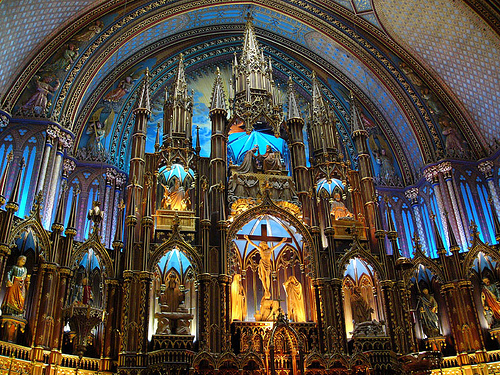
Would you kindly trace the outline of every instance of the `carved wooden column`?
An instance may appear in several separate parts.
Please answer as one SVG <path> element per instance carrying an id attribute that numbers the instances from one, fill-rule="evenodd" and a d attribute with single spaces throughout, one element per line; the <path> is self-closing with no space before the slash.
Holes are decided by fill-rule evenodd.
<path id="1" fill-rule="evenodd" d="M 104 244 L 107 249 L 110 245 L 110 234 L 112 225 L 113 217 L 113 200 L 114 194 L 113 187 L 113 183 L 116 177 L 116 171 L 112 168 L 107 168 L 105 175 L 105 186 L 103 206 L 103 219 L 101 228 L 101 232 L 103 239 Z"/>

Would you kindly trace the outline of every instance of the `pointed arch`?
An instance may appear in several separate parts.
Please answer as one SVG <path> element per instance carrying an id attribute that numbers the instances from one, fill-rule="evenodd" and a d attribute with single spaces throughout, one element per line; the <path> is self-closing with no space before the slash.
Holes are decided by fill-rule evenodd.
<path id="1" fill-rule="evenodd" d="M 246 366 L 251 362 L 255 363 L 259 369 L 264 369 L 265 367 L 264 363 L 261 357 L 257 355 L 253 352 L 249 352 L 244 355 L 240 362 L 240 368 L 244 368 Z"/>
<path id="2" fill-rule="evenodd" d="M 91 249 L 98 255 L 100 260 L 102 260 L 105 272 L 107 276 L 111 278 L 115 276 L 115 272 L 113 262 L 109 254 L 101 242 L 101 239 L 97 231 L 94 229 L 90 237 L 84 242 L 75 248 L 72 253 L 71 260 L 71 264 L 79 261 L 83 256 L 85 252 Z"/>
<path id="3" fill-rule="evenodd" d="M 462 271 L 464 276 L 470 276 L 471 274 L 473 264 L 479 253 L 482 252 L 490 257 L 495 261 L 500 262 L 500 253 L 493 248 L 483 243 L 479 238 L 476 231 L 473 235 L 473 241 L 472 245 L 466 255 L 462 264 Z"/>
<path id="4" fill-rule="evenodd" d="M 194 268 L 194 270 L 198 275 L 202 268 L 202 260 L 200 255 L 191 245 L 187 243 L 178 231 L 175 228 L 171 236 L 164 242 L 159 246 L 155 248 L 148 261 L 148 265 L 147 269 L 153 273 L 156 265 L 160 260 L 162 256 L 172 249 L 177 248 L 183 252 L 189 260 Z"/>
<path id="5" fill-rule="evenodd" d="M 231 243 L 236 236 L 237 232 L 247 223 L 256 217 L 263 215 L 269 215 L 277 217 L 285 221 L 295 228 L 302 236 L 303 240 L 308 251 L 310 252 L 314 251 L 314 243 L 308 230 L 302 222 L 296 217 L 293 214 L 277 205 L 270 199 L 268 191 L 266 191 L 262 203 L 247 210 L 235 217 L 228 230 L 227 239 L 227 248 L 231 248 Z M 315 278 L 317 265 L 312 262 L 312 270 L 313 278 Z"/>
<path id="6" fill-rule="evenodd" d="M 342 276 L 345 270 L 351 259 L 358 258 L 363 259 L 368 265 L 372 266 L 379 276 L 382 281 L 386 278 L 386 273 L 384 268 L 378 259 L 374 257 L 371 253 L 364 249 L 357 239 L 351 244 L 351 248 L 339 259 L 338 264 L 336 268 L 339 273 L 338 277 Z"/>
<path id="7" fill-rule="evenodd" d="M 40 253 L 45 261 L 51 261 L 54 254 L 52 254 L 50 237 L 44 228 L 41 222 L 40 209 L 41 197 L 37 196 L 34 201 L 32 210 L 27 218 L 19 222 L 15 223 L 13 228 L 8 238 L 8 245 L 11 249 L 15 244 L 16 239 L 20 237 L 21 234 L 29 228 L 39 240 L 42 246 L 42 252 Z"/>

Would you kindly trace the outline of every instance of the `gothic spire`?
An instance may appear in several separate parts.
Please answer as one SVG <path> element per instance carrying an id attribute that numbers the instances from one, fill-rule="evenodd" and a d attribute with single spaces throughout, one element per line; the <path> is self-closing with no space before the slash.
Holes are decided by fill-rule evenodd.
<path id="1" fill-rule="evenodd" d="M 288 94 L 287 92 L 288 100 L 288 109 L 287 118 L 288 120 L 295 119 L 302 119 L 300 113 L 297 102 L 294 88 L 293 83 L 292 77 L 290 76 L 288 80 Z"/>
<path id="2" fill-rule="evenodd" d="M 350 95 L 351 117 L 351 130 L 353 134 L 356 132 L 365 131 L 365 130 L 361 116 L 361 111 L 359 105 L 359 103 L 352 92 L 351 90 Z"/>
<path id="3" fill-rule="evenodd" d="M 322 114 L 326 112 L 326 108 L 324 103 L 323 101 L 322 94 L 320 89 L 319 84 L 315 71 L 313 71 L 312 74 L 312 101 L 313 117 L 315 113 L 316 114 Z"/>
<path id="4" fill-rule="evenodd" d="M 386 201 L 386 216 L 388 228 L 388 232 L 396 232 L 395 226 L 391 216 L 389 208 Z"/>
<path id="5" fill-rule="evenodd" d="M 455 236 L 450 222 L 448 213 L 445 214 L 448 231 L 448 235 L 450 246 L 450 251 L 457 250 L 459 249 L 459 247 Z"/>
<path id="6" fill-rule="evenodd" d="M 150 103 L 149 84 L 149 80 L 150 78 L 149 73 L 149 69 L 147 68 L 139 90 L 139 95 L 136 104 L 136 108 L 134 109 L 145 109 L 146 111 L 150 111 Z"/>
<path id="7" fill-rule="evenodd" d="M 66 235 L 67 235 L 69 230 L 74 231 L 74 235 L 76 235 L 76 225 L 77 205 L 78 197 L 80 192 L 78 188 L 76 188 L 73 194 L 73 198 L 71 204 L 71 208 L 70 212 L 66 231 Z"/>
<path id="8" fill-rule="evenodd" d="M 21 179 L 22 172 L 25 166 L 25 163 L 24 156 L 21 161 L 19 170 L 18 171 L 14 185 L 12 189 L 10 198 L 8 204 L 18 205 L 18 197 L 20 189 Z"/>
<path id="9" fill-rule="evenodd" d="M 123 246 L 123 214 L 125 206 L 123 200 L 122 200 L 118 206 L 118 215 L 116 229 L 115 235 L 113 243 L 113 247 L 119 247 Z"/>
<path id="10" fill-rule="evenodd" d="M 54 218 L 53 226 L 55 225 L 59 225 L 61 226 L 61 230 L 62 232 L 62 227 L 64 223 L 65 202 L 67 186 L 65 183 L 62 187 L 60 197 L 57 208 L 56 213 L 55 220 Z"/>
<path id="11" fill-rule="evenodd" d="M 435 240 L 436 246 L 438 253 L 445 250 L 445 247 L 441 236 L 438 230 L 434 214 L 431 214 L 431 219 L 433 222 L 433 227 Z"/>
<path id="12" fill-rule="evenodd" d="M 6 199 L 5 198 L 7 181 L 10 169 L 10 165 L 12 161 L 13 157 L 13 154 L 11 150 L 7 156 L 7 161 L 6 166 L 0 179 L 0 205 L 4 204 Z"/>
<path id="13" fill-rule="evenodd" d="M 217 67 L 216 76 L 212 90 L 210 111 L 219 110 L 227 111 L 225 93 L 224 94 L 223 84 L 221 76 L 219 67 Z"/>
<path id="14" fill-rule="evenodd" d="M 173 91 L 171 95 L 174 101 L 181 98 L 187 98 L 188 96 L 187 82 L 186 81 L 185 75 L 184 58 L 182 52 L 179 56 L 179 63 L 176 76 L 176 80 L 173 87 Z"/>
<path id="15" fill-rule="evenodd" d="M 261 68 L 266 66 L 266 62 L 262 53 L 259 48 L 258 42 L 257 41 L 253 24 L 253 18 L 249 13 L 246 18 L 247 19 L 244 37 L 243 52 L 240 61 L 240 63 L 250 71 L 255 69 L 259 67 Z"/>

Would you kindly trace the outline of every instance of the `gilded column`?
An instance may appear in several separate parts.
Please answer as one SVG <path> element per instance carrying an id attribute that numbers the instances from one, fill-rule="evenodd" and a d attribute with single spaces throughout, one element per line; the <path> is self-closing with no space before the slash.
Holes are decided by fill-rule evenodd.
<path id="1" fill-rule="evenodd" d="M 109 221 L 111 225 L 110 230 L 109 242 L 113 240 L 117 231 L 117 220 L 120 203 L 121 200 L 123 200 L 122 195 L 123 188 L 126 182 L 127 176 L 121 173 L 117 173 L 115 177 L 114 196 L 114 201 L 113 206 L 112 215 Z M 122 223 L 123 225 L 123 220 Z"/>

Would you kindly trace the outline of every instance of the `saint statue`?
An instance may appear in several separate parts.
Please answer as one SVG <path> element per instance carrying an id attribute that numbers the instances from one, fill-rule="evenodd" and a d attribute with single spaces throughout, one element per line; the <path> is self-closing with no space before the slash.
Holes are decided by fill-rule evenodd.
<path id="1" fill-rule="evenodd" d="M 244 238 L 253 246 L 259 250 L 260 258 L 258 266 L 258 274 L 263 286 L 264 290 L 264 295 L 263 299 L 271 299 L 270 287 L 271 279 L 270 277 L 271 273 L 271 256 L 273 251 L 287 240 L 284 238 L 276 245 L 270 248 L 267 243 L 263 241 L 258 245 L 252 242 L 247 235 L 244 235 Z"/>
<path id="2" fill-rule="evenodd" d="M 295 276 L 291 275 L 288 279 L 283 285 L 287 296 L 287 310 L 289 318 L 295 322 L 306 322 L 305 306 L 303 294 L 302 286 Z"/>
<path id="3" fill-rule="evenodd" d="M 366 301 L 361 294 L 361 291 L 359 287 L 354 287 L 353 291 L 353 295 L 351 296 L 351 300 L 352 318 L 355 325 L 364 322 L 371 321 L 371 314 L 374 310 L 369 305 Z"/>
<path id="4" fill-rule="evenodd" d="M 496 285 L 491 283 L 490 279 L 484 276 L 483 281 L 481 297 L 482 302 L 484 311 L 484 315 L 487 321 L 490 328 L 497 325 L 500 321 L 500 293 Z"/>
<path id="5" fill-rule="evenodd" d="M 6 286 L 6 290 L 2 306 L 2 315 L 16 315 L 23 316 L 24 310 L 26 292 L 29 287 L 30 279 L 30 275 L 27 274 L 27 268 L 25 267 L 26 257 L 22 255 L 17 258 L 17 265 L 13 265 L 7 274 Z"/>
<path id="6" fill-rule="evenodd" d="M 174 180 L 174 185 L 169 188 L 165 185 L 161 184 L 164 189 L 164 196 L 161 202 L 161 207 L 164 209 L 179 211 L 184 211 L 190 208 L 190 202 L 189 198 L 188 193 L 180 183 L 180 179 L 176 178 Z"/>
<path id="7" fill-rule="evenodd" d="M 245 290 L 242 284 L 241 274 L 234 274 L 231 286 L 231 292 L 232 312 L 232 316 L 233 320 L 237 320 L 244 321 L 246 317 L 247 310 L 246 295 Z"/>
<path id="8" fill-rule="evenodd" d="M 437 337 L 440 333 L 438 322 L 438 305 L 435 299 L 432 294 L 430 294 L 428 289 L 424 288 L 421 293 L 419 297 L 419 301 L 420 309 L 419 309 L 422 328 L 427 337 Z"/>
<path id="9" fill-rule="evenodd" d="M 283 165 L 281 161 L 281 155 L 279 151 L 273 151 L 271 146 L 267 144 L 266 149 L 266 153 L 262 155 L 258 155 L 258 159 L 261 160 L 264 172 L 276 171 L 280 171 L 283 169 Z"/>
<path id="10" fill-rule="evenodd" d="M 176 312 L 182 310 L 182 306 L 184 302 L 184 292 L 180 290 L 178 281 L 174 273 L 169 273 L 167 284 L 165 290 L 160 294 L 159 301 L 160 307 L 162 312 Z"/>
<path id="11" fill-rule="evenodd" d="M 346 208 L 345 204 L 341 201 L 341 197 L 339 193 L 335 191 L 334 195 L 334 199 L 331 203 L 331 216 L 332 216 L 334 220 L 353 220 L 354 218 L 352 213 Z"/>

